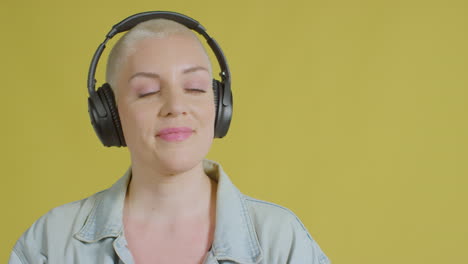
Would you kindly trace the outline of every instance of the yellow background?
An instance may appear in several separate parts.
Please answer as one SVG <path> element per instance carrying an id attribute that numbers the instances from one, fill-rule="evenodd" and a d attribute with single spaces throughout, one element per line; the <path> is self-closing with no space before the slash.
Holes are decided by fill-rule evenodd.
<path id="1" fill-rule="evenodd" d="M 129 165 L 127 149 L 103 148 L 91 128 L 87 110 L 86 76 L 91 56 L 112 25 L 133 13 L 150 10 L 173 10 L 189 15 L 200 21 L 224 48 L 233 75 L 234 117 L 228 137 L 216 140 L 209 157 L 220 162 L 241 191 L 249 195 L 286 206 L 298 215 L 333 263 L 359 264 L 364 263 L 468 263 L 468 119 L 468 1 L 329 1 L 175 1 L 57 1 L 24 1 L 2 0 L 0 6 L 1 39 L 0 43 L 2 170 L 0 197 L 1 223 L 0 263 L 5 263 L 15 240 L 39 217 L 53 207 L 86 197 L 109 186 L 121 176 Z M 103 84 L 104 59 L 100 61 L 98 84 Z"/>

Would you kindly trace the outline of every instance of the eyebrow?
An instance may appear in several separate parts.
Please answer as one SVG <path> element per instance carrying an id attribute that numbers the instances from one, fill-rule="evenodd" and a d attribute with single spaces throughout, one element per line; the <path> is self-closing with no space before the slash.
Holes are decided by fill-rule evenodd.
<path id="1" fill-rule="evenodd" d="M 133 79 L 137 77 L 145 77 L 155 79 L 160 79 L 160 75 L 155 73 L 149 72 L 137 72 L 130 77 L 128 81 L 129 82 Z M 181 72 L 184 74 L 186 74 L 198 71 L 205 71 L 209 73 L 209 70 L 206 68 L 202 66 L 196 66 L 185 69 Z"/>
<path id="2" fill-rule="evenodd" d="M 187 69 L 185 69 L 182 73 L 184 74 L 193 72 L 200 71 L 200 70 L 205 71 L 209 73 L 209 70 L 206 68 L 202 66 L 194 66 L 196 67 L 191 67 Z"/>
<path id="3" fill-rule="evenodd" d="M 156 79 L 158 79 L 161 77 L 158 74 L 150 72 L 138 72 L 134 74 L 129 78 L 128 82 L 129 82 L 136 77 L 140 77 L 138 76 L 144 77 Z"/>

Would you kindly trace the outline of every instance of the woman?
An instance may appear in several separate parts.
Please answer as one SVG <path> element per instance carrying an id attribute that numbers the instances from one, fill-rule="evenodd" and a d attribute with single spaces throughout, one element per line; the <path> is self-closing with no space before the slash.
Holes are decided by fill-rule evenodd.
<path id="1" fill-rule="evenodd" d="M 35 222 L 16 243 L 10 259 L 10 264 L 23 263 L 243 263 L 329 263 L 327 258 L 296 216 L 287 209 L 271 203 L 257 200 L 241 194 L 231 182 L 218 163 L 205 159 L 217 131 L 220 96 L 220 90 L 213 89 L 212 68 L 206 52 L 194 32 L 178 22 L 177 13 L 164 18 L 153 19 L 138 23 L 119 40 L 110 53 L 107 66 L 107 82 L 111 88 L 100 96 L 114 104 L 114 94 L 117 110 L 113 122 L 118 121 L 122 128 L 122 145 L 127 145 L 131 156 L 131 166 L 122 178 L 110 188 L 83 200 L 67 204 L 52 210 Z M 99 127 L 94 124 L 99 137 L 106 144 Z M 96 99 L 90 98 L 90 107 L 96 107 Z M 213 85 L 228 85 L 224 77 L 222 82 Z M 97 114 L 90 110 L 92 118 Z"/>

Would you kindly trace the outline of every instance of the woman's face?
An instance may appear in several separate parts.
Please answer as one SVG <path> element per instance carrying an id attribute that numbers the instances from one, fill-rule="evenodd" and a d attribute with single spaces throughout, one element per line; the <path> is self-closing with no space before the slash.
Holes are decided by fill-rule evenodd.
<path id="1" fill-rule="evenodd" d="M 128 58 L 119 75 L 117 91 L 117 102 L 125 139 L 131 154 L 133 163 L 150 165 L 167 174 L 181 173 L 194 167 L 201 162 L 208 152 L 213 140 L 214 134 L 215 107 L 212 86 L 211 66 L 208 58 L 200 43 L 194 36 L 179 34 L 175 34 L 162 38 L 150 38 L 139 41 L 136 45 L 135 50 Z"/>

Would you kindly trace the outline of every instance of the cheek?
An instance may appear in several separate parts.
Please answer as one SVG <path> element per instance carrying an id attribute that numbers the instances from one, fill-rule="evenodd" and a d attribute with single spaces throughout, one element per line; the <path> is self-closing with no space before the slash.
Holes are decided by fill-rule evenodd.
<path id="1" fill-rule="evenodd" d="M 148 110 L 143 110 L 136 107 L 123 107 L 121 111 L 119 108 L 119 113 L 121 121 L 122 127 L 126 141 L 131 142 L 140 137 L 138 134 L 144 133 L 151 130 L 149 125 L 152 124 L 149 120 L 151 115 Z"/>
<path id="2" fill-rule="evenodd" d="M 196 123 L 196 125 L 200 131 L 201 135 L 200 136 L 204 139 L 213 138 L 214 136 L 215 113 L 215 109 L 214 102 L 210 101 L 207 97 L 202 100 L 200 100 L 192 104 L 193 108 L 191 109 L 193 118 Z M 205 140 L 202 141 L 205 142 Z"/>
<path id="3" fill-rule="evenodd" d="M 203 108 L 202 113 L 202 117 L 205 124 L 205 125 L 214 129 L 215 119 L 216 113 L 216 109 L 214 103 L 207 103 L 208 106 Z"/>
<path id="4" fill-rule="evenodd" d="M 210 111 L 206 111 L 204 121 L 205 119 L 205 123 L 206 137 L 208 141 L 209 139 L 210 143 L 214 138 L 215 119 L 216 115 L 215 111 L 216 111 L 214 104 L 213 105 L 209 110 Z"/>

